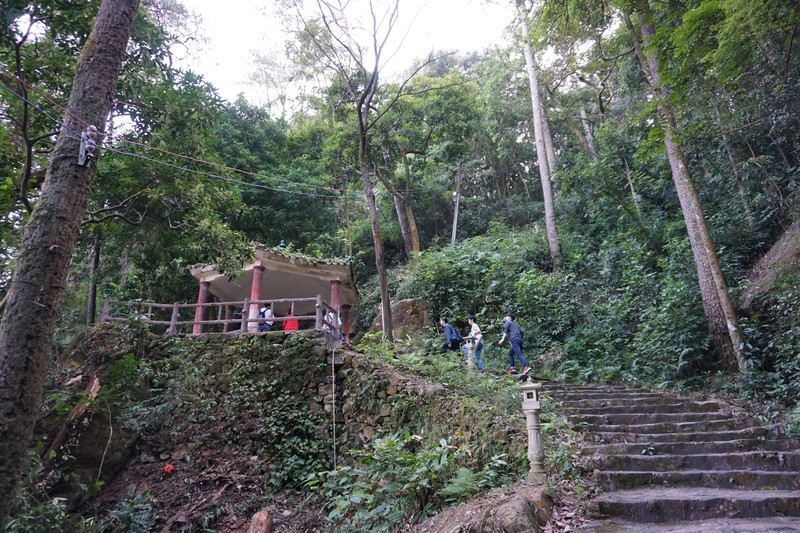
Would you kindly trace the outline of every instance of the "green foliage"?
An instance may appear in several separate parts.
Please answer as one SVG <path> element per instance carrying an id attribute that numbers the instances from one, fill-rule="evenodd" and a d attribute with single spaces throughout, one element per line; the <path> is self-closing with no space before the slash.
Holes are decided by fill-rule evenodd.
<path id="1" fill-rule="evenodd" d="M 58 533 L 66 531 L 79 531 L 83 533 L 90 533 L 98 530 L 91 520 L 73 517 L 66 512 L 66 499 L 58 497 L 52 498 L 47 495 L 45 491 L 48 483 L 47 477 L 51 475 L 43 466 L 40 456 L 40 448 L 29 452 L 29 461 L 25 468 L 21 482 L 4 529 L 4 533 Z"/>
<path id="2" fill-rule="evenodd" d="M 402 531 L 430 516 L 436 507 L 439 497 L 443 496 L 453 501 L 478 490 L 480 481 L 486 488 L 493 478 L 488 474 L 478 477 L 466 468 L 455 469 L 454 465 L 468 452 L 463 447 L 453 444 L 454 438 L 442 439 L 437 443 L 424 445 L 422 436 L 408 434 L 376 439 L 371 450 L 350 450 L 357 459 L 357 466 L 340 466 L 335 470 L 313 474 L 307 479 L 307 484 L 319 491 L 333 503 L 329 518 L 342 531 Z M 506 464 L 498 457 L 490 469 Z M 455 473 L 455 477 L 447 481 Z"/>
<path id="3" fill-rule="evenodd" d="M 147 492 L 144 492 L 134 495 L 130 493 L 118 503 L 114 510 L 110 513 L 108 518 L 100 526 L 100 531 L 106 533 L 116 532 L 125 533 L 136 533 L 149 532 L 154 530 L 156 516 L 153 507 L 153 497 Z"/>
<path id="4" fill-rule="evenodd" d="M 169 349 L 170 357 L 151 361 L 137 361 L 131 354 L 112 362 L 109 368 L 115 384 L 110 399 L 120 409 L 123 426 L 138 433 L 153 433 L 167 425 L 174 434 L 190 427 L 214 426 L 216 421 L 225 419 L 226 423 L 217 438 L 246 454 L 265 458 L 258 466 L 271 487 L 277 489 L 298 485 L 309 472 L 320 470 L 329 464 L 328 452 L 332 445 L 326 432 L 319 433 L 325 426 L 321 413 L 310 410 L 301 393 L 317 364 L 309 355 L 312 345 L 300 335 L 288 339 L 276 349 L 269 340 L 243 337 L 229 342 L 225 356 L 231 360 L 223 365 L 220 354 L 205 350 L 202 345 L 173 338 L 160 340 Z M 196 442 L 201 446 L 214 446 L 218 440 L 207 434 Z M 279 378 L 275 373 L 293 369 Z"/>
<path id="5" fill-rule="evenodd" d="M 494 318 L 486 312 L 491 310 L 501 317 L 515 297 L 515 282 L 520 271 L 534 266 L 549 267 L 549 251 L 543 230 L 528 232 L 514 232 L 496 223 L 488 235 L 471 239 L 456 247 L 446 247 L 440 250 L 433 249 L 421 254 L 417 261 L 410 265 L 398 292 L 399 297 L 415 297 L 424 299 L 431 308 L 432 316 L 446 315 L 452 322 L 457 321 L 463 324 L 469 314 L 475 314 L 480 323 Z"/>
<path id="6" fill-rule="evenodd" d="M 439 494 L 445 497 L 448 502 L 456 503 L 467 499 L 471 496 L 478 492 L 479 489 L 477 477 L 470 469 L 462 467 L 457 469 L 454 477 L 450 479 L 447 485 L 439 490 Z"/>

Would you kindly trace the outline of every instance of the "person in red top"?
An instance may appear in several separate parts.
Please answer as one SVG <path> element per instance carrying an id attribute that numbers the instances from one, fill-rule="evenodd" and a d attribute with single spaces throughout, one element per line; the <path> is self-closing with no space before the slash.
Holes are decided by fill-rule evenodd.
<path id="1" fill-rule="evenodd" d="M 299 324 L 298 320 L 286 320 L 284 323 L 284 331 L 299 331 Z M 295 317 L 290 310 L 286 316 L 286 318 Z"/>

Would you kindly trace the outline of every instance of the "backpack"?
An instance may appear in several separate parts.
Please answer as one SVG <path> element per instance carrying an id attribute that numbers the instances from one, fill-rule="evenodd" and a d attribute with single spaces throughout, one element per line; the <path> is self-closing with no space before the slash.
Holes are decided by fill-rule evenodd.
<path id="1" fill-rule="evenodd" d="M 460 343 L 463 342 L 463 338 L 461 334 L 457 329 L 453 328 L 454 334 L 454 339 L 458 342 Z"/>

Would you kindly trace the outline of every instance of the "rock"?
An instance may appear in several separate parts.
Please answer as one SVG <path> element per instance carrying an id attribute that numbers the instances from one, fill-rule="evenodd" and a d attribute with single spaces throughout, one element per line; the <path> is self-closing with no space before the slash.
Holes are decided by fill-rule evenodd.
<path id="1" fill-rule="evenodd" d="M 552 500 L 543 487 L 535 486 L 523 482 L 512 488 L 511 492 L 503 494 L 492 493 L 478 497 L 457 507 L 445 511 L 429 519 L 415 530 L 419 533 L 486 533 L 500 531 L 507 533 L 537 533 L 549 522 Z"/>
<path id="2" fill-rule="evenodd" d="M 497 508 L 495 512 L 495 519 L 501 523 L 504 531 L 511 533 L 535 532 L 539 530 L 539 526 L 545 525 L 549 518 L 550 501 L 544 496 L 539 488 L 528 488 L 520 491 L 507 502 Z"/>
<path id="3" fill-rule="evenodd" d="M 318 392 L 319 396 L 324 396 L 322 397 L 332 394 L 334 391 L 334 386 L 330 384 L 328 385 L 320 385 L 318 389 Z"/>
<path id="4" fill-rule="evenodd" d="M 157 461 L 156 457 L 152 454 L 148 452 L 143 452 L 140 456 L 139 458 L 140 462 L 145 463 L 153 463 Z"/>
<path id="5" fill-rule="evenodd" d="M 374 436 L 375 432 L 374 428 L 370 426 L 367 426 L 363 428 L 362 433 L 363 437 L 367 440 L 371 440 Z"/>
<path id="6" fill-rule="evenodd" d="M 384 404 L 381 407 L 379 415 L 381 417 L 386 417 L 390 415 L 392 409 L 391 405 Z"/>
<path id="7" fill-rule="evenodd" d="M 271 533 L 273 529 L 273 518 L 265 511 L 259 511 L 253 516 L 248 529 L 248 533 Z"/>
<path id="8" fill-rule="evenodd" d="M 411 337 L 420 337 L 424 328 L 430 325 L 430 313 L 426 302 L 422 300 L 408 299 L 395 302 L 391 305 L 392 319 L 392 326 L 395 339 L 401 339 Z M 371 327 L 371 332 L 375 333 L 382 331 L 382 320 L 380 310 Z"/>

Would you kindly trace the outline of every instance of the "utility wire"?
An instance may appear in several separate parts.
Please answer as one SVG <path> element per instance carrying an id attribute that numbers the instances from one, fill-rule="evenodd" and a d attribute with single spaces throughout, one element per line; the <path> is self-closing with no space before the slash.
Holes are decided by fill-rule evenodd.
<path id="1" fill-rule="evenodd" d="M 343 194 L 344 190 L 317 185 L 292 181 L 256 173 L 249 172 L 219 164 L 179 154 L 108 134 L 107 138 L 123 142 L 176 157 L 211 166 L 215 166 L 226 170 L 303 187 L 311 187 L 336 192 L 340 194 L 318 194 L 301 191 L 283 189 L 222 176 L 204 171 L 196 170 L 151 158 L 143 155 L 103 146 L 105 150 L 122 155 L 137 158 L 170 168 L 211 178 L 261 189 L 320 198 L 362 198 L 364 193 L 350 194 Z M 82 135 L 49 114 L 37 105 L 0 82 L 0 87 L 31 106 L 56 124 L 64 128 L 71 133 L 78 139 L 85 140 Z M 450 187 L 456 180 L 452 180 L 434 187 L 410 189 L 392 189 L 376 192 L 377 195 L 390 194 L 415 194 Z M 88 123 L 73 114 L 50 98 L 44 93 L 5 69 L 0 69 L 44 98 L 52 104 L 88 127 Z M 514 171 L 524 167 L 518 166 L 478 174 L 486 176 L 499 173 Z"/>

